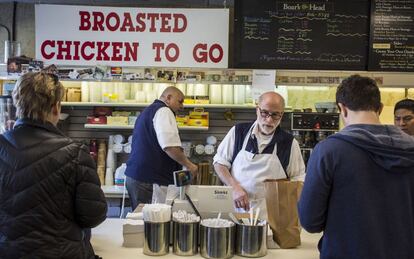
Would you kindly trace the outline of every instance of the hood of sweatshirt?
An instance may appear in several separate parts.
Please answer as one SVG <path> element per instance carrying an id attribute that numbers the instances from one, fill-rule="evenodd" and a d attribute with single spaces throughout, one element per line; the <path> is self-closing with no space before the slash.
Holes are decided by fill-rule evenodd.
<path id="1" fill-rule="evenodd" d="M 405 173 L 406 172 L 414 173 L 414 137 L 411 136 L 403 132 L 397 127 L 389 125 L 354 124 L 346 127 L 338 133 L 331 136 L 330 137 L 343 140 L 356 146 L 366 151 L 373 160 L 380 166 L 388 171 Z"/>

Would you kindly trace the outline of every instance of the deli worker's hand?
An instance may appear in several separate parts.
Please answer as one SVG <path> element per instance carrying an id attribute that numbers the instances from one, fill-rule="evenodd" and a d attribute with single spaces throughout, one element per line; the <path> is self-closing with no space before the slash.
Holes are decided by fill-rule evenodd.
<path id="1" fill-rule="evenodd" d="M 246 191 L 239 185 L 235 186 L 233 186 L 233 195 L 234 203 L 236 208 L 241 208 L 247 211 L 250 209 L 248 195 Z"/>
<path id="2" fill-rule="evenodd" d="M 198 174 L 198 166 L 192 163 L 190 163 L 187 168 L 191 173 L 194 179 L 195 178 L 196 178 Z"/>

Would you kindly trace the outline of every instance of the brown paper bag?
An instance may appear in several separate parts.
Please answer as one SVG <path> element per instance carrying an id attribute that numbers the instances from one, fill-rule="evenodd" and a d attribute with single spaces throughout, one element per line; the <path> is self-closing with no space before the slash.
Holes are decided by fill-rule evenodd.
<path id="1" fill-rule="evenodd" d="M 297 205 L 303 185 L 303 182 L 285 180 L 287 179 L 277 180 L 270 179 L 264 181 L 265 189 L 265 194 L 268 217 L 268 221 L 273 233 L 273 240 L 282 248 L 292 248 L 300 245 L 301 241 L 300 237 L 301 227 L 299 222 Z"/>

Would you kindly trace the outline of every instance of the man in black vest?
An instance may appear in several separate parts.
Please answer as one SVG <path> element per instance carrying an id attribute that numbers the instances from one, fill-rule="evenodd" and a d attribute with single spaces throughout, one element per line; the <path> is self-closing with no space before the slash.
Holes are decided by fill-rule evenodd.
<path id="1" fill-rule="evenodd" d="M 163 186 L 167 186 L 173 183 L 173 171 L 181 170 L 183 166 L 193 173 L 193 177 L 197 173 L 198 167 L 189 160 L 185 155 L 182 148 L 174 113 L 183 108 L 184 95 L 177 87 L 167 87 L 159 98 L 144 110 L 136 121 L 133 133 L 132 150 L 127 162 L 126 177 L 126 185 L 133 210 L 137 207 L 139 203 L 152 203 L 153 184 L 157 184 Z"/>
<path id="2" fill-rule="evenodd" d="M 294 139 L 292 135 L 286 132 L 279 127 L 284 111 L 285 104 L 283 97 L 274 92 L 266 92 L 259 97 L 257 108 L 256 107 L 257 120 L 252 123 L 244 123 L 238 124 L 230 130 L 219 146 L 213 162 L 215 170 L 220 178 L 225 184 L 233 187 L 233 196 L 235 207 L 241 209 L 248 210 L 252 207 L 261 209 L 262 218 L 267 218 L 264 196 L 264 190 L 263 181 L 267 179 L 278 179 L 289 178 L 295 180 L 303 180 L 304 177 L 305 167 L 298 142 Z"/>

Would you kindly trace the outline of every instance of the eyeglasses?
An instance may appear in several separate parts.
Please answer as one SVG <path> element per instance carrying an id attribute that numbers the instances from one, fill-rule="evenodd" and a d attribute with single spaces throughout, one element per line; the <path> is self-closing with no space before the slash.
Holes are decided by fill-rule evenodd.
<path id="1" fill-rule="evenodd" d="M 266 119 L 270 117 L 274 120 L 279 120 L 283 116 L 283 112 L 274 112 L 272 113 L 265 110 L 263 110 L 259 107 L 257 107 L 259 110 L 260 114 L 262 118 Z"/>
<path id="2" fill-rule="evenodd" d="M 395 121 L 397 122 L 402 121 L 403 123 L 407 123 L 411 121 L 413 118 L 414 120 L 414 117 L 410 115 L 406 115 L 408 116 L 399 117 L 401 116 L 395 116 Z"/>

